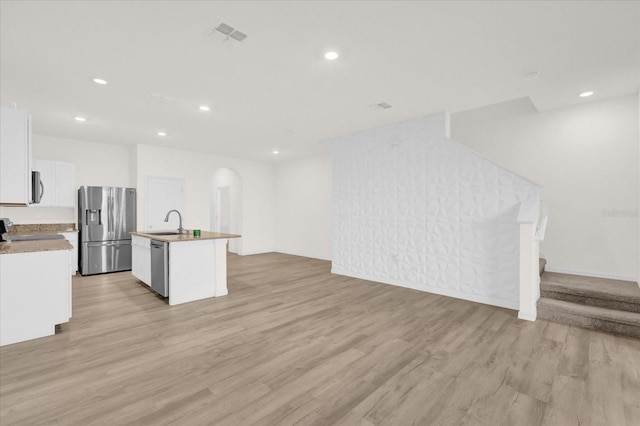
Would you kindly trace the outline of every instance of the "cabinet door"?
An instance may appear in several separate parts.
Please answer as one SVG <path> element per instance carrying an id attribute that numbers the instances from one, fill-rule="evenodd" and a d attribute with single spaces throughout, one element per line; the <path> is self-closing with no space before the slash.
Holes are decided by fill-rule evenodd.
<path id="1" fill-rule="evenodd" d="M 71 312 L 70 300 L 71 294 L 71 278 L 68 272 L 68 250 L 55 250 L 48 251 L 8 254 L 0 255 L 0 345 L 9 344 L 55 334 L 55 324 L 68 322 Z"/>
<path id="2" fill-rule="evenodd" d="M 75 165 L 71 163 L 34 159 L 33 162 L 33 170 L 40 171 L 44 190 L 42 198 L 40 203 L 31 205 L 34 207 L 75 207 Z"/>
<path id="3" fill-rule="evenodd" d="M 70 274 L 75 275 L 78 270 L 78 232 L 65 232 L 61 233 L 69 242 L 73 246 L 73 250 L 71 251 L 69 256 L 70 260 Z"/>
<path id="4" fill-rule="evenodd" d="M 33 159 L 33 170 L 39 171 L 41 174 L 41 180 L 44 188 L 42 198 L 40 203 L 31 205 L 34 207 L 51 207 L 56 205 L 56 162 L 45 160 Z"/>
<path id="5" fill-rule="evenodd" d="M 132 275 L 148 285 L 150 285 L 151 279 L 150 254 L 150 239 L 134 235 L 132 237 Z"/>
<path id="6" fill-rule="evenodd" d="M 30 119 L 28 111 L 8 108 L 0 108 L 0 204 L 29 205 L 31 190 L 31 173 L 30 164 L 31 160 Z"/>
<path id="7" fill-rule="evenodd" d="M 73 163 L 59 162 L 55 162 L 55 205 L 59 207 L 75 207 L 75 167 Z"/>

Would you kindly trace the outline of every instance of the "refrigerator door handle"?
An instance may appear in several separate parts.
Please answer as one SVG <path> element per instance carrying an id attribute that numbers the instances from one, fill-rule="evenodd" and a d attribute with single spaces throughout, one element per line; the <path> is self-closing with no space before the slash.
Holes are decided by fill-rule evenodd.
<path id="1" fill-rule="evenodd" d="M 101 242 L 99 243 L 89 243 L 90 246 L 100 247 L 103 246 L 115 246 L 122 245 L 122 243 L 120 242 Z"/>
<path id="2" fill-rule="evenodd" d="M 109 237 L 113 238 L 113 223 L 114 219 L 113 214 L 113 201 L 111 193 L 108 197 L 108 211 L 109 215 L 108 228 L 108 232 L 110 233 Z"/>

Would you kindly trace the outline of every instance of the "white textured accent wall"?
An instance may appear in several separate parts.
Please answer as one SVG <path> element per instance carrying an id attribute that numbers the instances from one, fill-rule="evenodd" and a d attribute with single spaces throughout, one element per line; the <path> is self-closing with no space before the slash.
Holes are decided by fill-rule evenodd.
<path id="1" fill-rule="evenodd" d="M 538 195 L 537 186 L 445 137 L 446 114 L 437 114 L 334 139 L 328 141 L 333 157 L 332 232 L 332 272 L 340 274 L 363 278 L 510 308 L 517 309 L 519 300 L 519 229 L 516 219 L 520 202 Z"/>

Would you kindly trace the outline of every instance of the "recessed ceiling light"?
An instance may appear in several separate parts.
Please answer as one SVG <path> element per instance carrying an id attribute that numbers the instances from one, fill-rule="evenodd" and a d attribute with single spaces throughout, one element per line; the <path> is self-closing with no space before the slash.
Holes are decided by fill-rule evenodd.
<path id="1" fill-rule="evenodd" d="M 595 93 L 592 91 L 585 91 L 587 92 L 583 92 L 578 96 L 583 97 L 588 97 L 593 95 Z"/>
<path id="2" fill-rule="evenodd" d="M 98 78 L 94 78 L 93 81 L 97 84 L 102 85 L 106 85 L 107 83 L 107 81 L 103 79 Z"/>
<path id="3" fill-rule="evenodd" d="M 167 133 L 163 131 L 159 131 L 158 130 L 157 135 L 163 137 L 167 135 Z"/>
<path id="4" fill-rule="evenodd" d="M 79 122 L 85 122 L 86 120 L 86 118 L 81 116 L 78 116 L 74 117 L 75 120 Z"/>
<path id="5" fill-rule="evenodd" d="M 324 57 L 328 60 L 336 60 L 338 57 L 339 56 L 337 52 L 332 51 L 328 51 L 330 52 L 325 53 Z"/>
<path id="6" fill-rule="evenodd" d="M 277 155 L 278 153 L 279 155 L 279 151 L 277 150 L 273 150 L 272 153 L 273 154 Z"/>
<path id="7" fill-rule="evenodd" d="M 198 107 L 200 108 L 199 109 L 203 111 L 210 111 L 210 107 L 206 105 L 202 105 Z"/>

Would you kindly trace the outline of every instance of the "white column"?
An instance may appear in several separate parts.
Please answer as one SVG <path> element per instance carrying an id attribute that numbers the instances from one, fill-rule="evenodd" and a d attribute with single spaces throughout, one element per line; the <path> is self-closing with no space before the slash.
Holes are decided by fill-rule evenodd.
<path id="1" fill-rule="evenodd" d="M 228 239 L 215 239 L 215 291 L 214 297 L 226 296 L 228 294 L 227 281 L 227 245 Z"/>
<path id="2" fill-rule="evenodd" d="M 518 318 L 531 321 L 535 321 L 537 314 L 536 304 L 540 294 L 539 259 L 539 242 L 535 237 L 536 223 L 520 223 L 520 296 Z"/>

